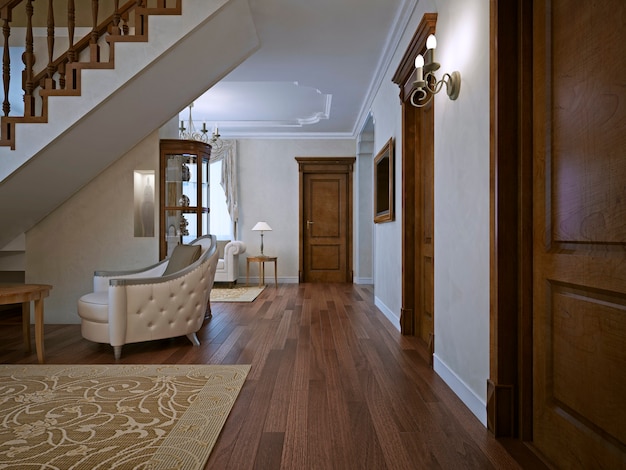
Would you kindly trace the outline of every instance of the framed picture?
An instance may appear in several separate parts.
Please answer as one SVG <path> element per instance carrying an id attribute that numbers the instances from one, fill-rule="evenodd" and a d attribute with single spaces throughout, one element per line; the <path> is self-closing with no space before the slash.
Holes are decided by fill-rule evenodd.
<path id="1" fill-rule="evenodd" d="M 374 160 L 374 222 L 379 223 L 393 221 L 394 217 L 394 141 L 391 137 L 376 156 Z"/>

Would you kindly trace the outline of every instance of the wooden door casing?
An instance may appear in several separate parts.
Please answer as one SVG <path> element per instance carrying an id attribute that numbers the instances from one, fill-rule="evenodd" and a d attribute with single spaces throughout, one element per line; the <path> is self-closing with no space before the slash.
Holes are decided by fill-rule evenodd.
<path id="1" fill-rule="evenodd" d="M 534 374 L 533 443 L 550 461 L 567 468 L 626 468 L 626 106 L 626 64 L 624 57 L 626 7 L 622 0 L 587 3 L 570 0 L 541 0 L 534 3 L 533 22 L 533 55 L 534 229 L 533 260 Z"/>
<path id="2" fill-rule="evenodd" d="M 300 178 L 300 267 L 299 274 L 300 282 L 352 282 L 352 174 L 355 157 L 332 158 L 295 157 L 299 164 Z"/>
<path id="3" fill-rule="evenodd" d="M 420 109 L 411 105 L 410 98 L 416 77 L 414 65 L 415 57 L 426 50 L 426 38 L 435 32 L 437 13 L 427 13 L 423 17 L 414 36 L 405 53 L 392 80 L 400 87 L 400 99 L 402 103 L 402 222 L 403 226 L 402 253 L 402 291 L 401 332 L 406 335 L 416 335 L 425 341 L 429 347 L 430 361 L 434 350 L 434 167 L 434 103 Z"/>

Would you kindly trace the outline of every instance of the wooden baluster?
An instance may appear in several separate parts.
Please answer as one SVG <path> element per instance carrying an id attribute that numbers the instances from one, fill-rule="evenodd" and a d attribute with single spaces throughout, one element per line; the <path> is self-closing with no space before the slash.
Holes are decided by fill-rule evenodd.
<path id="1" fill-rule="evenodd" d="M 10 112 L 11 107 L 9 99 L 10 71 L 10 60 L 9 45 L 10 27 L 9 18 L 5 17 L 3 20 L 3 29 L 4 45 L 2 70 L 3 76 L 4 99 L 2 107 L 4 116 L 8 116 Z"/>
<path id="2" fill-rule="evenodd" d="M 54 9 L 53 0 L 48 0 L 47 30 L 48 61 L 47 69 L 47 76 L 44 87 L 46 89 L 53 89 L 56 87 L 54 79 L 55 67 L 53 63 L 54 55 L 54 47 L 55 39 L 54 30 L 55 26 L 54 15 Z"/>
<path id="3" fill-rule="evenodd" d="M 92 0 L 92 28 L 90 40 L 90 59 L 92 63 L 96 63 L 100 62 L 100 52 L 98 42 L 98 16 L 99 0 Z"/>
<path id="4" fill-rule="evenodd" d="M 119 25 L 121 16 L 119 10 L 119 0 L 114 0 L 114 5 L 113 24 L 111 32 L 112 35 L 120 35 L 121 33 L 121 29 Z"/>
<path id="5" fill-rule="evenodd" d="M 69 45 L 67 55 L 68 63 L 74 63 L 77 59 L 75 56 L 74 35 L 75 33 L 75 5 L 74 0 L 68 0 L 68 20 L 67 24 Z"/>
<path id="6" fill-rule="evenodd" d="M 32 4 L 33 0 L 26 0 L 26 11 L 27 23 L 25 43 L 25 51 L 22 57 L 22 60 L 25 66 L 22 77 L 22 85 L 24 92 L 24 117 L 30 117 L 35 116 L 35 101 L 33 95 L 34 86 L 33 79 L 33 67 L 36 61 L 33 44 L 33 33 L 32 18 L 34 9 Z"/>
<path id="7" fill-rule="evenodd" d="M 123 22 L 121 34 L 125 36 L 129 34 L 129 12 L 127 11 L 123 13 L 122 18 L 122 24 Z"/>
<path id="8" fill-rule="evenodd" d="M 144 14 L 140 13 L 142 8 L 143 9 L 145 5 L 143 0 L 136 0 L 135 17 L 135 35 L 145 35 L 145 27 L 144 23 L 146 19 Z"/>
<path id="9" fill-rule="evenodd" d="M 58 70 L 59 77 L 58 81 L 60 90 L 61 89 L 66 89 L 66 62 L 61 62 L 58 66 Z"/>

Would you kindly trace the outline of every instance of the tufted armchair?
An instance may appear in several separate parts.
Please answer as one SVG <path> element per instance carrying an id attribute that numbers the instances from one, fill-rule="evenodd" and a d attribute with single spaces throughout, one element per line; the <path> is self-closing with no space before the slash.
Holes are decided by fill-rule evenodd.
<path id="1" fill-rule="evenodd" d="M 195 240 L 188 245 L 178 245 L 170 258 L 141 270 L 120 272 L 98 271 L 94 274 L 94 292 L 82 296 L 78 302 L 78 314 L 81 319 L 81 333 L 84 338 L 95 342 L 108 343 L 113 346 L 115 359 L 119 359 L 124 344 L 186 335 L 195 346 L 200 345 L 196 333 L 202 326 L 208 306 L 210 291 L 213 285 L 218 256 L 215 235 L 206 235 Z"/>
<path id="2" fill-rule="evenodd" d="M 241 241 L 219 240 L 217 243 L 219 255 L 218 264 L 216 272 L 215 281 L 217 282 L 234 284 L 238 280 L 239 255 L 245 253 L 246 249 L 245 243 Z"/>

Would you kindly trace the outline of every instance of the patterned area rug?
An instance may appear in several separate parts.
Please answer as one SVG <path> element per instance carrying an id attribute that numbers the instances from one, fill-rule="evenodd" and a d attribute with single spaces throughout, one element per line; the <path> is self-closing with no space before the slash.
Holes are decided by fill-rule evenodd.
<path id="1" fill-rule="evenodd" d="M 0 468 L 93 469 L 117 468 L 124 469 L 202 469 L 205 464 L 250 369 L 248 365 L 0 365 Z"/>
<path id="2" fill-rule="evenodd" d="M 265 286 L 257 287 L 236 286 L 231 288 L 214 288 L 211 290 L 210 297 L 211 302 L 251 302 L 255 300 L 260 293 L 264 290 Z"/>

